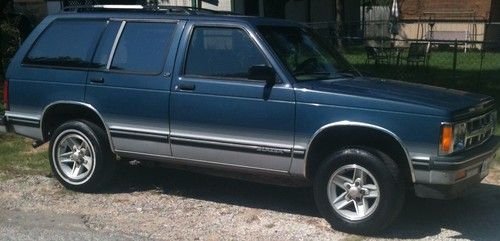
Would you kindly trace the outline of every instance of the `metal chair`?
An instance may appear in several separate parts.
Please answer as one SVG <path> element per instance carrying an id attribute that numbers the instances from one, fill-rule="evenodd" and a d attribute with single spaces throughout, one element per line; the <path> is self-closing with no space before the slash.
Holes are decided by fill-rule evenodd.
<path id="1" fill-rule="evenodd" d="M 407 65 L 414 65 L 419 66 L 421 63 L 426 66 L 428 65 L 429 56 L 430 48 L 430 42 L 426 42 L 428 43 L 411 43 L 408 51 L 408 55 L 406 59 L 407 63 Z"/>
<path id="2" fill-rule="evenodd" d="M 366 54 L 367 52 L 367 57 L 365 61 L 365 64 L 369 64 L 370 61 L 374 61 L 375 64 L 383 63 L 387 63 L 389 59 L 387 54 L 386 54 L 378 48 L 370 46 L 365 46 Z"/>

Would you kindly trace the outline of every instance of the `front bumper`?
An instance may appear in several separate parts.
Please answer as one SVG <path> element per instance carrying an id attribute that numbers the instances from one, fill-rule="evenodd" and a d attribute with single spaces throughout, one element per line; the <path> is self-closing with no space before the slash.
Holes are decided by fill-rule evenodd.
<path id="1" fill-rule="evenodd" d="M 5 116 L 4 115 L 0 115 L 0 135 L 1 133 L 5 133 L 9 132 L 9 128 L 10 129 Z"/>
<path id="2" fill-rule="evenodd" d="M 413 165 L 415 172 L 416 179 L 415 188 L 415 192 L 417 196 L 426 198 L 447 199 L 455 198 L 459 196 L 471 186 L 479 183 L 488 175 L 490 166 L 495 160 L 497 151 L 500 145 L 500 137 L 493 136 L 490 140 L 483 144 L 470 150 L 452 156 L 431 158 L 428 163 L 420 161 L 413 161 Z"/>

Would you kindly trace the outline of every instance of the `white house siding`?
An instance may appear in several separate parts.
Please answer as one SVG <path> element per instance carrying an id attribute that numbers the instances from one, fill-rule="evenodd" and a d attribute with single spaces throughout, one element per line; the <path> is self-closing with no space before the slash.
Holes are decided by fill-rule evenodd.
<path id="1" fill-rule="evenodd" d="M 160 5 L 173 6 L 192 6 L 192 1 L 190 0 L 160 0 L 159 3 Z"/>
<path id="2" fill-rule="evenodd" d="M 201 7 L 203 8 L 215 10 L 220 11 L 231 11 L 232 9 L 231 4 L 232 6 L 232 1 L 230 0 L 209 0 L 207 1 L 202 1 L 201 3 Z"/>
<path id="3" fill-rule="evenodd" d="M 198 7 L 209 9 L 220 11 L 231 11 L 231 4 L 232 4 L 231 0 L 204 0 L 206 1 L 201 1 L 201 6 Z M 171 6 L 192 6 L 192 1 L 190 0 L 160 0 L 160 5 Z"/>

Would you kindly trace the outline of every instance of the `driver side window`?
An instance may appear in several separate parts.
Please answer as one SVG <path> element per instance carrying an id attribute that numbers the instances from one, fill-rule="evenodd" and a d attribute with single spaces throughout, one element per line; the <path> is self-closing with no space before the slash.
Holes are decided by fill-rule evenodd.
<path id="1" fill-rule="evenodd" d="M 244 30 L 237 28 L 205 27 L 196 27 L 193 31 L 186 59 L 184 73 L 187 76 L 198 76 L 227 79 L 248 79 L 248 71 L 252 66 L 261 65 L 269 66 L 266 59 Z"/>

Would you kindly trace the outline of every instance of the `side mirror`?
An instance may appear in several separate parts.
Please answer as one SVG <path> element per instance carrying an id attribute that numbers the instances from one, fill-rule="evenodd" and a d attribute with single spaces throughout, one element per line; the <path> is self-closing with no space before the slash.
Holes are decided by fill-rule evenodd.
<path id="1" fill-rule="evenodd" d="M 251 66 L 248 72 L 248 78 L 252 80 L 265 80 L 267 86 L 271 86 L 275 84 L 276 82 L 276 72 L 271 67 L 262 65 Z"/>

